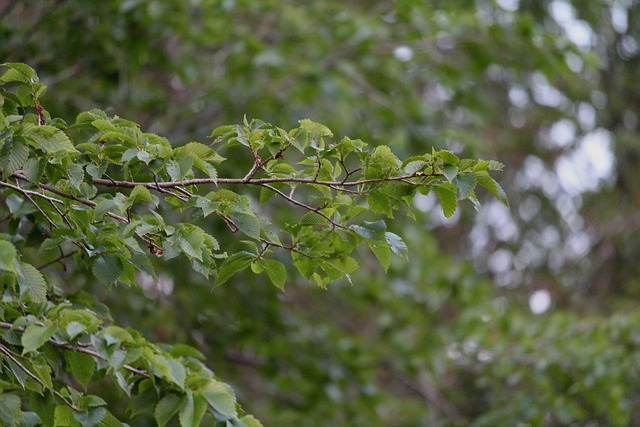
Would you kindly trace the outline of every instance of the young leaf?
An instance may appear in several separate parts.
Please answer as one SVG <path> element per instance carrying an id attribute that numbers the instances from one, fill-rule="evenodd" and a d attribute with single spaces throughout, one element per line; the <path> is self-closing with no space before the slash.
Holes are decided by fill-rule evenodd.
<path id="1" fill-rule="evenodd" d="M 68 153 L 77 153 L 76 149 L 67 135 L 57 128 L 48 125 L 47 125 L 29 127 L 24 133 L 24 135 L 34 141 L 35 148 L 40 148 L 46 152 L 51 154 L 55 154 L 59 152 Z"/>
<path id="2" fill-rule="evenodd" d="M 235 402 L 236 404 L 236 399 L 232 389 L 227 384 L 211 379 L 201 391 L 203 395 L 211 407 L 224 416 L 229 417 L 237 416 Z"/>
<path id="3" fill-rule="evenodd" d="M 485 188 L 495 197 L 506 206 L 509 207 L 509 203 L 506 194 L 499 184 L 491 177 L 487 171 L 479 171 L 474 173 L 478 183 Z"/>
<path id="4" fill-rule="evenodd" d="M 47 326 L 44 326 L 32 324 L 27 327 L 22 335 L 21 341 L 23 348 L 23 355 L 36 350 L 46 343 L 53 335 L 58 327 L 54 323 Z"/>
<path id="5" fill-rule="evenodd" d="M 274 286 L 283 291 L 286 280 L 286 269 L 284 265 L 280 262 L 275 260 L 264 258 L 262 261 L 268 276 Z"/>

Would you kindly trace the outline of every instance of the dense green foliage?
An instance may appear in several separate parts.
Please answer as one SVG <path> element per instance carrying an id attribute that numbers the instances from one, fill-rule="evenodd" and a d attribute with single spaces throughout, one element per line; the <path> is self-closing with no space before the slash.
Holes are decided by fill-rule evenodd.
<path id="1" fill-rule="evenodd" d="M 385 231 L 405 237 L 409 261 L 392 256 L 386 274 L 366 242 L 352 256 L 362 267 L 350 274 L 353 285 L 341 279 L 319 292 L 290 262 L 289 252 L 271 247 L 265 257 L 286 265 L 285 292 L 276 290 L 263 266 L 248 267 L 214 290 L 182 255 L 170 260 L 151 257 L 158 281 L 139 274 L 136 287 L 105 287 L 68 257 L 43 269 L 49 284 L 68 293 L 87 292 L 110 308 L 115 325 L 132 326 L 153 342 L 186 343 L 198 349 L 221 379 L 231 384 L 244 408 L 267 425 L 459 426 L 474 425 L 638 425 L 637 363 L 638 229 L 637 118 L 640 3 L 626 0 L 321 1 L 190 0 L 8 1 L 0 6 L 0 59 L 31 64 L 51 91 L 43 99 L 46 109 L 72 126 L 79 112 L 97 108 L 139 123 L 142 130 L 166 136 L 176 147 L 192 140 L 209 144 L 211 129 L 221 123 L 241 123 L 245 115 L 281 125 L 303 126 L 298 120 L 309 118 L 374 145 L 388 146 L 401 158 L 448 149 L 460 157 L 495 158 L 508 165 L 499 177 L 512 208 L 487 198 L 479 215 L 464 207 L 445 220 L 436 204 L 437 193 L 417 194 L 411 207 L 416 220 L 406 218 L 404 208 L 394 211 Z M 242 192 L 263 218 L 284 226 L 284 237 L 304 213 L 276 196 L 260 207 L 260 187 Z M 220 241 L 220 252 L 256 252 L 214 212 L 197 225 Z M 237 145 L 222 153 L 228 160 L 212 164 L 220 177 L 245 177 L 254 159 L 245 146 Z M 126 420 L 127 398 L 107 379 L 86 392 L 103 396 L 115 416 Z M 190 222 L 195 208 L 162 210 L 167 224 Z M 97 185 L 104 197 L 130 194 L 131 190 Z M 153 417 L 136 416 L 131 425 L 154 425 Z M 153 207 L 152 201 L 133 205 L 134 214 Z M 372 224 L 380 218 L 369 211 L 359 218 Z M 528 306 L 542 296 L 544 314 Z M 149 189 L 164 209 L 166 194 Z M 293 147 L 284 153 L 294 160 L 303 154 Z M 219 188 L 210 183 L 200 197 Z M 193 165 L 198 176 L 212 178 Z"/>
<path id="2" fill-rule="evenodd" d="M 234 392 L 199 361 L 205 357 L 197 350 L 184 344 L 165 348 L 147 341 L 137 330 L 114 325 L 108 310 L 84 292 L 71 294 L 49 287 L 40 270 L 72 255 L 77 268 L 108 287 L 118 284 L 135 285 L 137 271 L 157 280 L 151 257 L 167 260 L 185 256 L 195 271 L 221 285 L 249 266 L 255 274 L 265 273 L 273 285 L 283 290 L 288 275 L 275 250 L 287 252 L 299 273 L 323 287 L 336 280 L 349 277 L 359 266 L 350 253 L 365 242 L 386 271 L 391 264 L 391 253 L 406 254 L 406 245 L 398 235 L 388 231 L 384 220 L 365 221 L 365 213 L 372 212 L 392 218 L 399 207 L 408 210 L 416 193 L 436 192 L 447 218 L 454 214 L 458 201 L 469 199 L 477 203 L 475 188 L 479 184 L 506 203 L 505 193 L 488 173 L 503 166 L 495 161 L 460 159 L 449 151 L 434 151 L 401 161 L 384 144 L 369 150 L 364 142 L 346 137 L 336 142 L 327 139 L 334 136 L 326 126 L 304 118 L 299 127 L 288 131 L 257 120 L 215 129 L 211 135 L 221 151 L 240 145 L 250 166 L 242 177 L 220 178 L 216 168 L 225 159 L 208 145 L 193 141 L 174 149 L 163 137 L 141 131 L 139 125 L 96 109 L 80 113 L 72 125 L 50 116 L 41 103 L 46 90 L 33 69 L 22 63 L 8 63 L 0 80 L 16 90 L 2 92 L 2 149 L 0 153 L 3 193 L 8 214 L 0 251 L 4 296 L 1 327 L 9 330 L 0 346 L 3 359 L 4 422 L 10 425 L 34 425 L 38 420 L 46 425 L 120 425 L 99 395 L 85 395 L 70 384 L 67 374 L 86 389 L 99 377 L 109 377 L 131 399 L 130 414 L 153 411 L 158 425 L 163 426 L 176 414 L 182 427 L 199 425 L 207 411 L 223 425 L 248 426 L 260 424 L 251 416 L 239 417 Z M 260 204 L 278 196 L 298 210 L 272 224 L 268 211 L 253 208 L 249 197 L 220 186 L 259 188 Z M 227 252 L 215 236 L 202 229 L 215 216 L 243 238 L 248 250 Z M 167 223 L 163 211 L 174 207 L 187 222 Z M 20 389 L 29 400 L 32 411 L 21 412 Z M 46 261 L 39 270 L 33 265 L 37 259 Z M 213 192 L 202 189 L 207 185 L 217 187 Z"/>

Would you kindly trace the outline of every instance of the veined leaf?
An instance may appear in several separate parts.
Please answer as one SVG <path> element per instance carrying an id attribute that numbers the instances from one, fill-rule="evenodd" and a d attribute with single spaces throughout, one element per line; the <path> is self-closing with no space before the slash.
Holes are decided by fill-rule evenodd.
<path id="1" fill-rule="evenodd" d="M 3 170 L 3 175 L 4 179 L 23 167 L 27 160 L 29 153 L 29 148 L 16 137 L 11 142 L 7 141 L 0 151 L 0 166 Z"/>
<path id="2" fill-rule="evenodd" d="M 28 300 L 38 303 L 45 302 L 46 300 L 47 285 L 44 278 L 38 269 L 27 263 L 23 262 L 19 262 L 17 265 L 19 268 L 17 272 L 17 280 L 20 287 L 20 292 L 21 296 L 28 295 Z"/>
<path id="3" fill-rule="evenodd" d="M 223 263 L 218 271 L 215 282 L 215 286 L 219 286 L 223 284 L 232 276 L 237 272 L 249 267 L 251 263 L 256 257 L 254 255 L 244 252 L 239 252 L 228 257 Z"/>
<path id="4" fill-rule="evenodd" d="M 456 194 L 457 190 L 455 185 L 451 183 L 444 183 L 434 187 L 440 201 L 445 217 L 450 218 L 456 210 L 457 204 L 457 199 Z"/>
<path id="5" fill-rule="evenodd" d="M 154 410 L 154 414 L 158 427 L 162 427 L 167 424 L 172 417 L 178 412 L 183 404 L 184 399 L 174 393 L 171 393 L 166 395 L 159 401 Z"/>
<path id="6" fill-rule="evenodd" d="M 118 258 L 110 255 L 105 255 L 103 256 L 98 256 L 94 259 L 92 267 L 92 272 L 99 281 L 106 285 L 113 285 L 123 271 L 123 268 Z"/>
<path id="7" fill-rule="evenodd" d="M 10 68 L 5 73 L 0 79 L 5 82 L 20 82 L 30 84 L 39 82 L 38 77 L 34 69 L 27 65 L 23 63 L 4 63 L 0 65 Z"/>
<path id="8" fill-rule="evenodd" d="M 477 177 L 472 173 L 462 173 L 457 176 L 454 182 L 457 187 L 457 200 L 463 200 L 467 198 L 472 194 L 477 183 Z"/>
<path id="9" fill-rule="evenodd" d="M 236 407 L 235 405 L 236 399 L 234 392 L 228 385 L 212 379 L 201 391 L 203 395 L 211 407 L 224 416 L 229 417 L 237 416 Z"/>
<path id="10" fill-rule="evenodd" d="M 485 188 L 495 197 L 506 206 L 508 207 L 509 203 L 506 194 L 499 184 L 491 177 L 487 171 L 478 171 L 473 173 L 477 180 L 478 184 L 479 184 Z"/>
<path id="11" fill-rule="evenodd" d="M 22 334 L 21 341 L 23 348 L 22 355 L 36 350 L 46 343 L 53 335 L 58 327 L 54 324 L 44 326 L 32 324 L 28 326 Z"/>
<path id="12" fill-rule="evenodd" d="M 268 276 L 274 286 L 283 291 L 286 280 L 286 269 L 284 265 L 280 262 L 276 260 L 264 258 L 262 261 Z"/>
<path id="13" fill-rule="evenodd" d="M 55 154 L 60 152 L 67 153 L 77 153 L 76 149 L 67 135 L 57 128 L 53 126 L 45 125 L 40 126 L 34 126 L 30 127 L 25 131 L 24 135 L 34 141 L 36 148 L 40 148 L 48 153 Z"/>

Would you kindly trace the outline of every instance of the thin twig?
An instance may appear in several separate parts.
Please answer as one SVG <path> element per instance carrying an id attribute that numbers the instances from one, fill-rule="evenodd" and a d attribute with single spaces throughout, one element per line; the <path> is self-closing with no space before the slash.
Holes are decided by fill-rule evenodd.
<path id="1" fill-rule="evenodd" d="M 33 373 L 20 362 L 13 354 L 8 348 L 1 344 L 0 345 L 0 352 L 4 353 L 8 358 L 30 377 L 34 380 L 44 388 L 46 388 L 44 383 L 38 376 Z M 58 397 L 68 406 L 74 410 L 79 412 L 79 408 L 77 407 L 54 388 L 51 388 L 51 391 Z"/>

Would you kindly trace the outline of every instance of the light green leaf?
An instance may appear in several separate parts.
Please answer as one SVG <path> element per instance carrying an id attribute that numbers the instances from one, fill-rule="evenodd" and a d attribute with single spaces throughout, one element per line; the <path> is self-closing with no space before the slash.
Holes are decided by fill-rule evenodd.
<path id="1" fill-rule="evenodd" d="M 491 177 L 487 171 L 478 171 L 473 173 L 477 179 L 478 184 L 479 184 L 485 188 L 495 197 L 506 206 L 509 207 L 509 203 L 506 194 L 499 184 Z"/>
<path id="2" fill-rule="evenodd" d="M 17 252 L 13 244 L 9 242 L 4 240 L 0 240 L 0 269 L 6 271 L 15 273 L 15 261 L 17 254 Z"/>
<path id="3" fill-rule="evenodd" d="M 38 303 L 46 301 L 47 284 L 40 271 L 31 265 L 23 262 L 18 263 L 17 280 L 20 287 L 20 292 L 21 296 L 28 295 L 28 300 Z"/>
<path id="4" fill-rule="evenodd" d="M 247 415 L 242 417 L 241 416 L 240 421 L 247 427 L 263 427 L 259 420 L 258 420 L 254 417 L 251 415 Z"/>
<path id="5" fill-rule="evenodd" d="M 24 134 L 27 137 L 34 141 L 36 148 L 40 148 L 48 153 L 55 154 L 60 152 L 69 153 L 77 153 L 76 149 L 67 135 L 57 128 L 53 126 L 45 125 L 40 126 L 33 126 L 27 129 Z"/>
<path id="6" fill-rule="evenodd" d="M 391 249 L 389 245 L 385 242 L 378 242 L 368 241 L 368 245 L 386 272 L 390 266 L 391 260 Z"/>
<path id="7" fill-rule="evenodd" d="M 457 199 L 456 194 L 457 190 L 455 185 L 451 183 L 444 183 L 434 187 L 440 201 L 445 217 L 450 218 L 456 210 L 457 204 Z"/>
<path id="8" fill-rule="evenodd" d="M 151 194 L 150 190 L 146 186 L 136 185 L 131 192 L 128 200 L 126 204 L 127 206 L 131 206 L 135 203 L 142 202 L 149 202 L 157 206 L 159 202 L 159 200 L 157 196 Z"/>
<path id="9" fill-rule="evenodd" d="M 215 410 L 224 416 L 231 417 L 237 416 L 236 407 L 236 398 L 234 393 L 230 386 L 221 382 L 212 379 L 201 391 L 207 401 L 213 408 Z"/>
<path id="10" fill-rule="evenodd" d="M 280 261 L 264 258 L 262 261 L 268 276 L 274 286 L 283 291 L 286 280 L 286 269 L 284 265 Z"/>
<path id="11" fill-rule="evenodd" d="M 166 395 L 159 401 L 154 410 L 154 414 L 158 427 L 162 427 L 167 424 L 172 417 L 179 411 L 183 403 L 184 399 L 176 394 L 172 393 Z"/>
<path id="12" fill-rule="evenodd" d="M 374 222 L 363 221 L 362 225 L 356 225 L 352 227 L 357 234 L 369 240 L 375 241 L 384 239 L 384 233 L 387 228 L 386 224 L 382 219 Z"/>
<path id="13" fill-rule="evenodd" d="M 395 254 L 403 256 L 407 256 L 408 249 L 401 237 L 391 232 L 385 232 L 385 238 L 391 249 Z"/>
<path id="14" fill-rule="evenodd" d="M 9 67 L 10 69 L 6 71 L 4 75 L 0 79 L 5 82 L 20 82 L 30 84 L 39 82 L 38 77 L 34 69 L 27 65 L 23 63 L 3 63 L 2 66 Z"/>
<path id="15" fill-rule="evenodd" d="M 58 327 L 54 323 L 47 326 L 44 326 L 32 324 L 27 327 L 21 337 L 21 341 L 23 348 L 22 355 L 36 350 L 46 343 L 53 335 Z"/>

